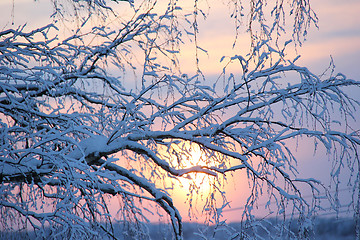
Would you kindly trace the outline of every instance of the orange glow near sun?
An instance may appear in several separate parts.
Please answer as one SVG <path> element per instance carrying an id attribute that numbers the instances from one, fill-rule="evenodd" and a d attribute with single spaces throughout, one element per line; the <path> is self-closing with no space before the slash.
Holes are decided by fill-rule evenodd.
<path id="1" fill-rule="evenodd" d="M 231 207 L 237 207 L 247 200 L 249 188 L 245 171 L 241 171 L 242 175 L 238 173 L 234 175 L 231 173 L 226 173 L 226 181 L 224 182 L 223 176 L 219 173 L 217 177 L 204 173 L 195 172 L 184 175 L 175 179 L 169 178 L 165 179 L 165 184 L 172 187 L 168 190 L 174 202 L 174 205 L 178 208 L 182 215 L 183 221 L 189 221 L 202 223 L 209 218 L 210 208 L 220 208 L 223 204 L 223 199 L 218 190 L 226 192 L 226 198 L 230 203 Z M 172 146 L 166 153 L 169 157 L 169 161 L 175 169 L 184 169 L 196 166 L 217 166 L 221 164 L 221 156 L 214 157 L 213 152 L 211 157 L 197 145 L 192 143 L 185 143 Z M 224 217 L 229 217 L 237 221 L 239 216 L 239 212 L 223 212 Z M 231 160 L 231 164 L 235 165 L 237 160 Z M 164 151 L 160 151 L 161 155 L 165 155 Z M 230 210 L 229 205 L 225 209 Z"/>
<path id="2" fill-rule="evenodd" d="M 186 144 L 182 147 L 185 148 L 177 151 L 184 151 L 179 153 L 180 157 L 177 157 L 177 159 L 173 158 L 175 156 L 172 156 L 172 163 L 180 169 L 180 168 L 184 169 L 189 168 L 195 166 L 204 166 L 209 165 L 205 155 L 202 152 L 199 146 L 194 144 Z M 210 178 L 215 178 L 212 176 L 210 176 L 204 173 L 193 172 L 193 173 L 186 174 L 180 177 L 180 184 L 181 188 L 185 190 L 193 186 L 205 193 L 208 193 L 210 190 L 210 184 L 211 186 Z M 178 147 L 173 147 L 176 148 Z"/>

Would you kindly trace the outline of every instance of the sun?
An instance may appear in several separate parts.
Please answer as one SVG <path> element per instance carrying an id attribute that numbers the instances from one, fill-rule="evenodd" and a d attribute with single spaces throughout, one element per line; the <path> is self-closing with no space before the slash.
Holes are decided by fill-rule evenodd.
<path id="1" fill-rule="evenodd" d="M 195 146 L 192 146 L 190 151 L 189 154 L 190 155 L 189 159 L 185 160 L 185 168 L 187 168 L 195 166 L 203 166 L 207 165 L 206 158 L 205 154 L 201 152 L 200 147 L 199 149 L 198 145 L 193 145 Z M 202 188 L 204 191 L 204 188 L 209 187 L 210 182 L 209 181 L 209 177 L 207 174 L 203 173 L 191 173 L 186 176 L 185 176 L 183 181 L 192 181 L 198 188 Z M 212 177 L 213 179 L 213 176 L 209 176 Z"/>
<path id="2" fill-rule="evenodd" d="M 211 193 L 215 178 L 214 176 L 204 173 L 193 172 L 184 175 L 178 178 L 174 187 L 174 193 L 185 192 L 187 195 L 191 193 L 199 195 L 201 197 L 205 197 Z M 171 162 L 172 160 L 172 165 L 178 169 L 184 169 L 189 168 L 195 166 L 209 166 L 209 162 L 211 161 L 203 150 L 199 146 L 195 144 L 185 143 L 181 148 L 177 147 L 180 145 L 174 146 L 173 150 L 176 151 L 176 154 L 172 155 Z"/>

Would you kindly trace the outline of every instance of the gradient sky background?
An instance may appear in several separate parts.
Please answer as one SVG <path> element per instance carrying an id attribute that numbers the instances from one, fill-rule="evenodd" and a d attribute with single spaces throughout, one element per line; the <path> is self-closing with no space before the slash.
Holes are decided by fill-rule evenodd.
<path id="1" fill-rule="evenodd" d="M 356 0 L 313 0 L 312 5 L 319 18 L 319 30 L 314 27 L 310 30 L 306 40 L 301 47 L 297 47 L 297 53 L 302 56 L 297 64 L 305 66 L 317 74 L 321 74 L 328 66 L 332 57 L 336 67 L 335 71 L 340 72 L 351 78 L 360 80 L 360 1 Z M 220 4 L 215 8 L 211 8 L 207 23 L 200 23 L 199 45 L 207 50 L 209 55 L 201 55 L 200 68 L 209 78 L 218 76 L 222 69 L 219 60 L 223 55 L 230 56 L 237 52 L 231 49 L 234 39 L 234 32 L 233 25 L 229 24 L 229 20 L 226 16 L 228 12 L 226 5 Z M 0 0 L 0 30 L 18 26 L 25 23 L 29 25 L 29 30 L 33 26 L 39 27 L 48 23 L 52 8 L 49 0 L 39 0 L 35 2 L 31 0 Z M 330 165 L 325 155 L 320 153 L 314 157 L 312 143 L 303 142 L 299 147 L 297 155 L 299 163 L 299 170 L 302 177 L 315 177 L 329 184 Z M 241 189 L 246 182 L 243 175 L 233 180 L 227 188 L 228 196 L 233 208 L 241 207 L 246 196 Z M 193 48 L 186 49 L 181 53 L 184 59 L 183 72 L 195 72 L 193 57 L 189 60 Z M 239 212 L 235 211 L 224 212 L 224 216 L 233 221 L 237 221 Z M 186 195 L 186 191 L 174 198 L 176 206 L 182 206 Z M 181 207 L 184 220 L 188 220 L 185 209 Z M 360 99 L 360 92 L 351 92 L 352 95 Z M 245 36 L 239 36 L 239 42 L 247 41 Z M 345 192 L 344 197 L 349 198 L 349 194 Z M 360 113 L 355 114 L 360 120 Z M 355 126 L 360 126 L 358 122 Z"/>

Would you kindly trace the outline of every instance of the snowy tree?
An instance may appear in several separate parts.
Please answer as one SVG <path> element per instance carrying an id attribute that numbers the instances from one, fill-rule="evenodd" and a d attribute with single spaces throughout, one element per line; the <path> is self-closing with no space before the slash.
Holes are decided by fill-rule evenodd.
<path id="1" fill-rule="evenodd" d="M 205 20 L 209 6 L 199 1 L 137 1 L 131 2 L 113 0 L 53 1 L 54 13 L 50 24 L 40 28 L 28 30 L 26 25 L 0 31 L 0 192 L 1 232 L 33 230 L 37 238 L 70 239 L 117 238 L 112 223 L 119 222 L 127 226 L 126 238 L 147 239 L 146 225 L 149 206 L 153 206 L 159 215 L 166 213 L 171 223 L 174 238 L 182 239 L 182 218 L 172 199 L 171 184 L 185 178 L 207 177 L 212 192 L 206 198 L 204 210 L 212 223 L 222 226 L 221 212 L 229 204 L 222 189 L 226 176 L 246 171 L 251 190 L 241 218 L 244 231 L 229 231 L 230 239 L 259 238 L 254 212 L 259 196 L 266 195 L 275 205 L 277 215 L 285 217 L 285 213 L 299 214 L 300 233 L 291 231 L 284 225 L 277 227 L 277 236 L 306 237 L 312 217 L 321 206 L 317 197 L 324 187 L 316 178 L 302 179 L 297 177 L 296 160 L 290 143 L 301 137 L 312 139 L 316 145 L 322 145 L 333 158 L 333 179 L 337 181 L 342 168 L 347 167 L 356 174 L 350 176 L 355 214 L 359 217 L 359 158 L 357 152 L 360 143 L 359 132 L 350 126 L 358 102 L 349 95 L 348 88 L 358 87 L 360 82 L 330 71 L 320 77 L 295 63 L 297 59 L 287 59 L 286 48 L 301 45 L 309 27 L 317 24 L 317 18 L 310 6 L 309 0 L 275 1 L 227 1 L 230 15 L 234 21 L 235 31 L 234 42 L 243 31 L 251 38 L 248 54 L 222 58 L 223 70 L 216 82 L 209 80 L 199 66 L 199 52 L 206 52 L 197 42 L 200 19 Z M 194 47 L 195 75 L 181 70 L 181 53 L 188 40 Z M 311 202 L 303 197 L 304 186 L 310 187 L 313 196 Z M 201 161 L 190 162 L 194 149 L 201 152 Z M 189 198 L 195 198 L 198 190 L 195 183 L 189 187 Z M 230 64 L 237 64 L 240 74 L 233 73 L 226 67 Z M 109 211 L 110 204 L 119 210 L 116 216 Z M 271 233 L 271 226 L 263 224 L 261 230 Z M 290 37 L 285 29 L 292 25 Z"/>

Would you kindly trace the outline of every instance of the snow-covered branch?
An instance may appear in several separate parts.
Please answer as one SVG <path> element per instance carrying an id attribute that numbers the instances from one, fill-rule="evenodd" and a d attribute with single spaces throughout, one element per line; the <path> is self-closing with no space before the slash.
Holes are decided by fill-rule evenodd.
<path id="1" fill-rule="evenodd" d="M 228 61 L 240 64 L 237 77 L 228 72 L 226 64 L 221 75 L 230 76 L 221 87 L 221 83 L 210 84 L 198 65 L 196 74 L 190 77 L 182 72 L 179 58 L 185 35 L 200 49 L 197 42 L 198 27 L 196 14 L 203 13 L 196 0 L 192 14 L 187 14 L 178 1 L 169 1 L 165 7 L 160 2 L 152 1 L 120 3 L 121 1 L 92 0 L 88 1 L 69 1 L 76 11 L 67 15 L 59 4 L 53 16 L 72 17 L 77 16 L 80 26 L 68 36 L 64 36 L 57 21 L 44 27 L 26 32 L 26 26 L 0 31 L 0 193 L 1 231 L 15 228 L 12 223 L 17 222 L 19 229 L 31 226 L 39 238 L 75 237 L 81 235 L 90 238 L 101 235 L 114 238 L 113 223 L 116 217 L 110 214 L 107 197 L 119 197 L 119 222 L 128 223 L 136 229 L 134 238 L 141 238 L 145 234 L 142 223 L 147 221 L 147 204 L 156 204 L 160 215 L 164 213 L 168 215 L 176 239 L 182 239 L 182 217 L 165 184 L 202 175 L 212 179 L 211 187 L 213 191 L 206 200 L 213 218 L 218 224 L 222 209 L 229 205 L 220 180 L 245 171 L 252 188 L 242 216 L 249 221 L 253 218 L 252 212 L 259 196 L 266 192 L 275 202 L 280 214 L 285 206 L 292 206 L 292 211 L 304 216 L 314 214 L 319 205 L 309 201 L 302 195 L 302 185 L 308 185 L 313 193 L 318 193 L 323 185 L 313 178 L 304 179 L 297 176 L 296 159 L 289 145 L 302 137 L 323 145 L 328 153 L 337 158 L 332 175 L 338 176 L 339 169 L 345 162 L 354 170 L 359 169 L 358 148 L 360 144 L 359 130 L 351 128 L 350 123 L 360 104 L 348 94 L 347 88 L 359 88 L 360 82 L 339 74 L 318 76 L 305 67 L 296 65 L 294 60 L 285 59 L 284 49 L 280 49 L 280 37 L 285 35 L 283 18 L 286 11 L 294 17 L 292 39 L 299 44 L 310 24 L 316 24 L 317 19 L 307 0 L 270 3 L 249 0 L 249 18 L 244 28 L 250 32 L 251 42 L 250 53 L 245 56 L 235 55 Z M 239 28 L 244 9 L 239 1 L 228 1 L 232 16 Z M 112 4 L 128 8 L 131 17 L 118 16 Z M 220 194 L 223 201 L 221 209 L 216 207 L 214 194 Z M 92 16 L 102 18 L 98 26 L 91 25 Z M 358 200 L 359 188 L 354 187 L 354 206 Z M 199 152 L 199 161 L 192 161 L 195 147 Z M 195 184 L 188 188 L 192 197 L 196 189 Z M 265 21 L 267 14 L 272 21 Z M 113 22 L 106 22 L 107 16 Z M 355 182 L 360 182 L 357 174 Z"/>

